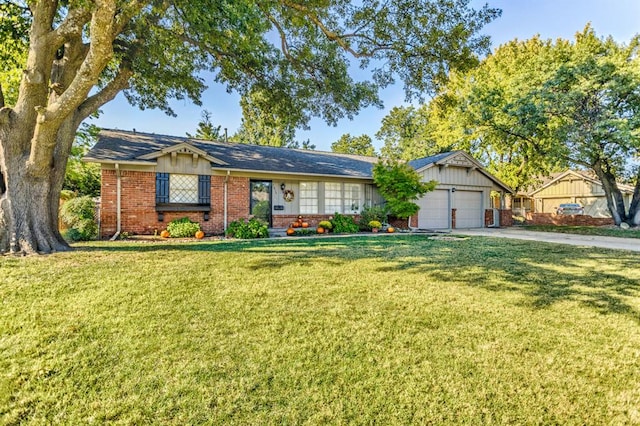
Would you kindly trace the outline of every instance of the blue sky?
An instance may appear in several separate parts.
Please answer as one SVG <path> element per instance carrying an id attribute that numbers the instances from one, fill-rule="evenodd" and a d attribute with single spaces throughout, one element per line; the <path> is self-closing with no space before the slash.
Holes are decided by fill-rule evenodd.
<path id="1" fill-rule="evenodd" d="M 590 22 L 599 36 L 611 36 L 619 42 L 628 42 L 633 35 L 640 33 L 640 0 L 488 0 L 489 5 L 502 9 L 502 16 L 485 27 L 484 32 L 491 36 L 494 47 L 515 38 L 527 39 L 538 33 L 544 38 L 559 38 L 572 39 L 574 34 Z M 203 106 L 199 107 L 187 101 L 176 101 L 171 104 L 178 116 L 170 117 L 157 110 L 141 110 L 128 104 L 122 95 L 102 108 L 102 115 L 92 122 L 102 127 L 129 130 L 134 128 L 138 131 L 181 136 L 187 132 L 194 133 L 203 108 L 212 112 L 212 121 L 227 128 L 230 135 L 239 127 L 241 118 L 238 95 L 227 93 L 223 87 L 212 84 L 203 96 Z M 352 120 L 341 120 L 336 127 L 328 126 L 321 120 L 315 119 L 310 123 L 311 130 L 297 132 L 297 139 L 301 141 L 308 139 L 320 150 L 330 150 L 330 145 L 346 132 L 353 135 L 368 134 L 374 139 L 374 145 L 379 149 L 380 143 L 373 137 L 379 128 L 382 119 L 392 107 L 404 105 L 404 94 L 400 84 L 380 92 L 384 103 L 384 109 L 371 108 L 364 110 Z M 480 6 L 488 2 L 473 0 L 472 4 Z"/>

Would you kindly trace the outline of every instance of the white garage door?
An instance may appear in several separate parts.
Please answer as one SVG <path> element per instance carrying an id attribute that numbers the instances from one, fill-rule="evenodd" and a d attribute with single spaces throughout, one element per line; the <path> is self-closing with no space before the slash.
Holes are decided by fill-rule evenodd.
<path id="1" fill-rule="evenodd" d="M 475 228 L 479 228 L 483 227 L 483 217 L 482 192 L 470 191 L 462 191 L 458 190 L 453 195 L 453 206 L 456 210 L 456 228 L 462 229 Z"/>
<path id="2" fill-rule="evenodd" d="M 418 214 L 418 227 L 422 229 L 444 229 L 449 228 L 449 218 L 450 214 L 449 201 L 449 190 L 435 190 L 428 193 L 417 202 L 420 207 Z"/>

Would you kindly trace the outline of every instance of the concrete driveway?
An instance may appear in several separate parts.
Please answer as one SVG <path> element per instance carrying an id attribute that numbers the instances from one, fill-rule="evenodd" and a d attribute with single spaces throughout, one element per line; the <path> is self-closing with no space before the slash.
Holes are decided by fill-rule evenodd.
<path id="1" fill-rule="evenodd" d="M 509 228 L 487 228 L 456 230 L 452 230 L 452 234 L 475 236 L 483 236 L 524 240 L 539 241 L 587 247 L 595 247 L 626 250 L 640 252 L 640 239 L 582 235 L 546 232 L 540 232 L 524 230 L 517 227 Z"/>

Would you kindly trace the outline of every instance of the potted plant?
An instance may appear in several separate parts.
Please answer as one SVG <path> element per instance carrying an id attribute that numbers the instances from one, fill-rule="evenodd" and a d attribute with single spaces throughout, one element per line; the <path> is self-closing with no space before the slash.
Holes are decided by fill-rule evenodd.
<path id="1" fill-rule="evenodd" d="M 369 228 L 370 227 L 372 232 L 377 233 L 382 225 L 381 222 L 380 222 L 376 220 L 371 220 L 368 224 Z"/>
<path id="2" fill-rule="evenodd" d="M 322 228 L 324 233 L 329 233 L 333 226 L 330 221 L 323 220 L 325 221 L 319 221 L 317 229 Z"/>

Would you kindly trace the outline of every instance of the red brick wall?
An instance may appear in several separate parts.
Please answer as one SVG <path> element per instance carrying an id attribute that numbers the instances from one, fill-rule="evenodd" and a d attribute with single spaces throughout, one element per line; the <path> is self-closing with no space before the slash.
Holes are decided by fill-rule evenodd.
<path id="1" fill-rule="evenodd" d="M 493 225 L 494 220 L 493 219 L 493 209 L 485 209 L 484 223 L 484 227 L 488 227 L 492 225 Z"/>
<path id="2" fill-rule="evenodd" d="M 527 224 L 542 225 L 556 225 L 579 226 L 600 226 L 613 225 L 615 221 L 611 218 L 595 218 L 588 215 L 559 215 L 552 213 L 534 213 L 528 212 L 526 215 Z"/>
<path id="3" fill-rule="evenodd" d="M 237 220 L 241 218 L 248 219 L 250 214 L 250 182 L 249 178 L 239 177 L 229 177 L 228 184 L 228 223 Z M 221 199 L 220 206 L 224 205 L 222 198 Z M 223 197 L 223 191 L 220 191 L 220 196 Z M 222 228 L 223 223 L 221 219 L 220 224 Z M 223 177 L 219 178 L 224 181 Z"/>
<path id="4" fill-rule="evenodd" d="M 101 175 L 101 191 L 100 214 L 100 233 L 102 237 L 107 237 L 116 233 L 116 176 L 114 170 L 102 170 Z"/>
<path id="5" fill-rule="evenodd" d="M 509 227 L 513 226 L 513 213 L 511 209 L 503 209 L 505 210 L 500 210 L 500 227 Z"/>
<path id="6" fill-rule="evenodd" d="M 408 219 L 403 219 L 390 216 L 389 218 L 388 216 L 388 221 L 389 225 L 395 228 L 400 229 L 408 229 Z M 417 222 L 417 216 L 415 216 L 415 220 L 414 221 L 413 217 L 411 222 L 412 226 L 416 226 Z"/>
<path id="7" fill-rule="evenodd" d="M 158 215 L 155 209 L 155 172 L 121 171 L 121 231 L 136 234 L 145 234 L 150 235 L 165 229 L 168 223 L 172 220 L 183 217 L 189 217 L 193 222 L 198 222 L 205 233 L 210 234 L 221 234 L 224 230 L 224 176 L 211 176 L 211 209 L 209 221 L 205 221 L 203 212 L 165 212 L 162 222 L 158 221 Z M 116 177 L 114 170 L 102 170 L 101 200 L 101 237 L 111 237 L 116 231 L 117 226 Z M 228 184 L 228 222 L 249 216 L 249 178 L 230 177 Z"/>

